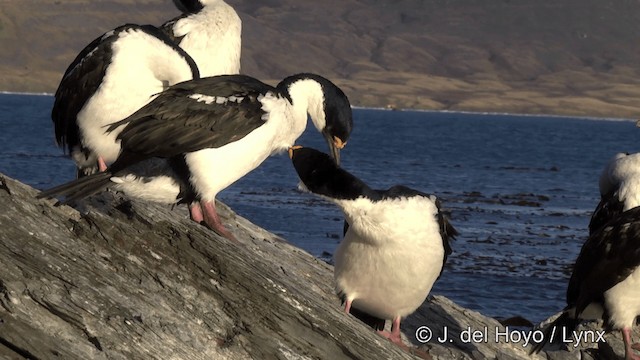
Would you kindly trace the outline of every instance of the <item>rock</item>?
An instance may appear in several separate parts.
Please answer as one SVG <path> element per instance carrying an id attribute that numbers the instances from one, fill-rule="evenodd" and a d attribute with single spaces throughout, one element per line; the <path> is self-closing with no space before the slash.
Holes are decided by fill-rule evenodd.
<path id="1" fill-rule="evenodd" d="M 232 242 L 189 220 L 186 209 L 125 200 L 118 194 L 106 192 L 78 204 L 79 211 L 67 206 L 54 206 L 54 200 L 35 200 L 38 191 L 0 174 L 0 342 L 0 358 L 61 359 L 365 359 L 409 359 L 418 357 L 440 359 L 524 359 L 529 357 L 523 344 L 494 340 L 496 335 L 505 329 L 498 321 L 461 307 L 442 296 L 431 297 L 419 310 L 404 321 L 403 332 L 413 347 L 408 353 L 379 336 L 354 318 L 343 313 L 333 287 L 332 267 L 237 215 L 222 203 L 217 205 L 224 222 L 240 241 Z M 423 345 L 416 337 L 416 330 L 427 325 L 433 332 L 432 340 Z M 478 342 L 461 341 L 462 334 L 477 330 L 487 335 Z M 446 327 L 453 342 L 438 343 Z M 532 358 L 546 358 L 546 354 L 538 354 Z"/>
<path id="2" fill-rule="evenodd" d="M 602 321 L 587 321 L 582 323 L 576 328 L 575 333 L 578 337 L 569 334 L 561 335 L 564 340 L 557 344 L 548 344 L 544 349 L 549 360 L 554 360 L 583 359 L 584 360 L 592 359 L 605 360 L 624 359 L 624 345 L 621 332 L 616 330 L 605 333 Z M 558 313 L 543 321 L 538 327 L 544 326 L 554 320 L 561 313 Z M 640 338 L 640 329 L 635 327 L 631 338 L 637 342 Z M 599 341 L 602 335 L 604 341 Z M 558 333 L 560 334 L 561 329 L 557 329 Z"/>
<path id="3" fill-rule="evenodd" d="M 0 193 L 0 344 L 0 353 L 10 358 L 61 359 L 315 359 L 361 358 L 408 359 L 413 357 L 371 331 L 361 323 L 343 314 L 333 290 L 331 267 L 238 216 L 220 203 L 220 214 L 241 242 L 230 242 L 188 219 L 184 208 L 172 209 L 142 202 L 124 202 L 117 194 L 104 193 L 81 204 L 82 214 L 67 206 L 54 207 L 54 201 L 33 199 L 37 191 L 4 176 Z"/>

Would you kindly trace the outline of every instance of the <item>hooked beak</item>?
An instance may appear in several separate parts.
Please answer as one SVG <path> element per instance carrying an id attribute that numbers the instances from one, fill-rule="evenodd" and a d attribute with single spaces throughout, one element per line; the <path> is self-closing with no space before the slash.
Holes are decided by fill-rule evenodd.
<path id="1" fill-rule="evenodd" d="M 340 166 L 340 151 L 346 144 L 346 142 L 344 142 L 339 138 L 337 136 L 333 136 L 333 137 L 329 134 L 325 134 L 325 139 L 326 139 L 329 146 L 331 156 L 336 164 L 336 165 Z"/>

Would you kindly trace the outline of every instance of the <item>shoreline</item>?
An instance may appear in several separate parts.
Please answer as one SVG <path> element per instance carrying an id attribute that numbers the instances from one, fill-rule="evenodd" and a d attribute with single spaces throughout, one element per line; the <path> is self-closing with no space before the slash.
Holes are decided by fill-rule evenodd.
<path id="1" fill-rule="evenodd" d="M 387 111 L 391 112 L 396 111 L 408 112 L 431 113 L 462 114 L 468 115 L 491 116 L 506 116 L 529 117 L 549 118 L 568 119 L 574 119 L 594 121 L 615 121 L 628 122 L 639 121 L 638 119 L 628 118 L 604 117 L 577 115 L 548 114 L 514 113 L 494 111 L 483 111 L 455 110 L 441 109 L 443 110 L 431 109 L 395 108 L 390 108 L 382 106 L 378 107 L 374 107 L 355 105 L 351 105 L 351 108 L 357 110 L 370 110 Z M 38 92 L 0 91 L 0 95 L 42 96 L 54 96 L 54 93 L 42 92 Z"/>

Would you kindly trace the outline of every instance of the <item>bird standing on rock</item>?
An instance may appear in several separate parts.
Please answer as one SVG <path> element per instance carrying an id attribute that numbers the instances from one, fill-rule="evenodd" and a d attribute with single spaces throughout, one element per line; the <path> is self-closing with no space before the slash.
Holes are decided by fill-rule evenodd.
<path id="1" fill-rule="evenodd" d="M 413 313 L 424 301 L 441 272 L 451 250 L 449 242 L 457 233 L 440 210 L 440 204 L 436 197 L 402 186 L 395 186 L 383 191 L 372 189 L 363 182 L 334 163 L 328 155 L 314 149 L 295 146 L 288 151 L 304 189 L 335 203 L 342 209 L 348 224 L 345 236 L 335 254 L 335 277 L 337 289 L 345 303 L 345 312 L 349 313 L 353 308 L 373 318 L 392 320 L 391 332 L 379 331 L 384 336 L 404 347 L 400 333 L 401 318 Z"/>
<path id="2" fill-rule="evenodd" d="M 238 74 L 240 72 L 241 38 L 242 22 L 235 10 L 222 0 L 172 0 L 177 8 L 181 11 L 182 15 L 164 23 L 160 28 L 172 41 L 191 56 L 197 65 L 201 77 Z M 147 201 L 172 202 L 167 197 L 174 199 L 178 195 L 173 170 L 167 160 L 154 158 L 139 163 L 129 168 L 130 173 L 125 176 L 115 178 L 111 188 Z"/>
<path id="3" fill-rule="evenodd" d="M 41 192 L 38 197 L 64 196 L 66 203 L 86 197 L 103 189 L 115 180 L 119 181 L 128 174 L 128 168 L 143 160 L 155 157 L 167 158 L 173 170 L 173 182 L 168 181 L 164 199 L 168 202 L 188 203 L 192 220 L 204 223 L 219 234 L 228 238 L 235 238 L 222 224 L 215 209 L 215 198 L 218 193 L 261 164 L 268 156 L 288 149 L 305 130 L 308 116 L 327 141 L 335 161 L 339 163 L 339 154 L 349 138 L 353 125 L 351 108 L 347 97 L 335 84 L 320 75 L 305 73 L 287 77 L 274 87 L 246 75 L 227 75 L 197 79 L 177 84 L 164 91 L 150 103 L 123 120 L 110 125 L 107 130 L 111 131 L 124 127 L 116 138 L 121 142 L 122 150 L 116 161 L 103 173 L 99 173 Z"/>
<path id="4" fill-rule="evenodd" d="M 76 163 L 78 177 L 91 174 L 99 170 L 104 170 L 108 164 L 116 160 L 120 151 L 120 144 L 115 140 L 121 128 L 105 134 L 105 126 L 127 117 L 146 104 L 157 94 L 169 85 L 199 77 L 198 69 L 191 57 L 156 28 L 150 25 L 127 24 L 110 31 L 95 39 L 81 51 L 67 69 L 56 91 L 54 103 L 51 115 L 55 129 L 55 134 L 58 145 L 66 149 Z"/>
<path id="5" fill-rule="evenodd" d="M 554 339 L 550 337 L 554 329 L 556 334 L 560 334 L 562 327 L 567 335 L 572 333 L 581 320 L 602 319 L 613 329 L 621 331 L 625 347 L 625 358 L 639 360 L 640 356 L 635 354 L 633 350 L 640 350 L 640 344 L 632 342 L 631 335 L 636 317 L 640 315 L 640 207 L 636 207 L 624 212 L 592 233 L 584 244 L 576 260 L 569 283 L 566 296 L 567 306 L 559 318 L 545 327 L 545 341 L 536 345 L 531 352 L 537 352 L 548 342 L 559 341 L 560 335 Z"/>

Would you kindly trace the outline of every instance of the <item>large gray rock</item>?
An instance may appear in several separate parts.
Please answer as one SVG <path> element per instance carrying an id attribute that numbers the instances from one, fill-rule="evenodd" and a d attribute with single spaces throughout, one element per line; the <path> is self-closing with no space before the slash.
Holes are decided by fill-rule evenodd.
<path id="1" fill-rule="evenodd" d="M 415 314 L 404 321 L 403 330 L 408 342 L 415 344 L 408 352 L 390 343 L 353 318 L 343 313 L 333 287 L 332 267 L 235 214 L 218 202 L 219 211 L 226 225 L 236 234 L 240 242 L 232 242 L 191 221 L 182 207 L 171 208 L 147 203 L 126 201 L 116 194 L 107 192 L 79 204 L 79 211 L 67 206 L 54 206 L 55 201 L 34 199 L 38 191 L 0 174 L 0 358 L 65 359 L 405 359 L 431 356 L 435 359 L 472 358 L 520 359 L 529 357 L 521 344 L 492 340 L 504 328 L 495 320 L 461 307 L 440 296 L 433 297 Z M 487 341 L 464 343 L 460 337 L 465 330 L 481 330 L 487 328 Z M 426 344 L 420 343 L 414 334 L 422 325 L 432 329 L 434 338 Z M 446 326 L 453 341 L 440 344 L 437 340 Z"/>

